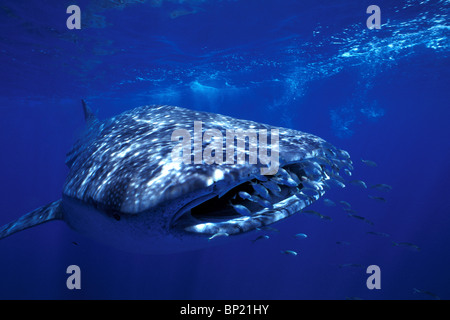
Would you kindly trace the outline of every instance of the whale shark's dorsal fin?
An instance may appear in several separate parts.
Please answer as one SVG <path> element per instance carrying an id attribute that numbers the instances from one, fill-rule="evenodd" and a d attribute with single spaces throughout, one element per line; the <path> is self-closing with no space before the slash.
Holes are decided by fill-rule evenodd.
<path id="1" fill-rule="evenodd" d="M 87 104 L 84 99 L 81 100 L 82 104 L 84 113 L 84 116 L 86 121 L 86 125 L 89 127 L 91 126 L 98 121 L 95 115 L 92 111 Z"/>
<path id="2" fill-rule="evenodd" d="M 41 207 L 34 210 L 14 221 L 0 228 L 0 239 L 2 239 L 17 232 L 52 220 L 59 220 L 63 219 L 63 213 L 61 205 L 61 199 Z"/>
<path id="3" fill-rule="evenodd" d="M 83 150 L 83 146 L 93 137 L 95 137 L 96 133 L 97 133 L 101 122 L 97 118 L 89 107 L 84 99 L 81 100 L 85 118 L 86 124 L 85 131 L 84 133 L 67 154 L 66 165 L 70 168 L 75 160 L 78 156 Z"/>

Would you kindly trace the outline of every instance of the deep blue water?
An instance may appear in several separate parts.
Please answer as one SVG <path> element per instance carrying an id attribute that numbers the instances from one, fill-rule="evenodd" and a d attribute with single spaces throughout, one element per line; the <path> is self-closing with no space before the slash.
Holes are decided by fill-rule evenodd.
<path id="1" fill-rule="evenodd" d="M 335 188 L 324 196 L 335 201 L 347 200 L 360 215 L 372 221 L 373 226 L 346 215 L 340 205 L 328 207 L 320 200 L 310 208 L 333 218 L 331 222 L 300 214 L 274 225 L 280 232 L 267 232 L 271 239 L 252 242 L 245 240 L 197 251 L 158 256 L 126 253 L 93 241 L 80 235 L 61 222 L 52 222 L 19 233 L 0 241 L 0 299 L 344 299 L 348 297 L 367 299 L 435 299 L 432 295 L 414 292 L 414 288 L 430 292 L 444 299 L 450 299 L 450 265 L 449 136 L 450 102 L 449 85 L 449 1 L 386 1 L 210 0 L 104 1 L 2 1 L 0 7 L 0 143 L 1 225 L 60 197 L 66 174 L 65 155 L 85 127 L 80 100 L 85 98 L 101 120 L 144 104 L 168 104 L 229 115 L 316 134 L 351 154 L 355 168 L 352 178 L 364 180 L 368 186 L 380 183 L 392 185 L 390 192 L 366 189 L 350 184 L 344 189 Z M 82 30 L 67 30 L 66 7 L 76 3 L 82 10 Z M 81 267 L 82 290 L 66 289 L 66 267 L 73 263 Z M 381 9 L 381 30 L 368 30 L 366 8 L 375 2 Z M 381 290 L 368 290 L 366 268 L 373 263 L 381 268 Z M 391 242 L 408 242 L 420 248 L 395 246 Z M 279 250 L 297 250 L 298 256 L 282 255 Z M 387 203 L 376 202 L 367 195 L 383 196 Z M 369 159 L 377 163 L 377 167 L 366 166 L 360 159 Z M 307 234 L 308 239 L 295 239 L 291 236 L 300 232 Z M 366 233 L 370 231 L 387 233 L 389 237 Z"/>

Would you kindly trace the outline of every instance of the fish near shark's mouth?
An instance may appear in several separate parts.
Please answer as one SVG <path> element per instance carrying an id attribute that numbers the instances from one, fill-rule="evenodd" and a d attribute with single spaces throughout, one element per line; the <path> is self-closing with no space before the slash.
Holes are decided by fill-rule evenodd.
<path id="1" fill-rule="evenodd" d="M 333 148 L 328 148 L 320 151 L 317 155 L 281 166 L 276 175 L 256 175 L 219 194 L 207 195 L 195 200 L 186 208 L 177 214 L 172 226 L 190 233 L 210 235 L 233 235 L 243 233 L 275 223 L 300 211 L 320 198 L 331 185 L 336 185 L 340 187 L 345 187 L 344 180 L 339 172 L 344 171 L 351 176 L 352 163 L 347 152 Z"/>

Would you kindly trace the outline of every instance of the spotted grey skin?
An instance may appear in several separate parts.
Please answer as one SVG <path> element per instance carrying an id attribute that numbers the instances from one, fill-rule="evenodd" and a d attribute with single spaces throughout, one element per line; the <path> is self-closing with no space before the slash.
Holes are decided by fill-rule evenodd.
<path id="1" fill-rule="evenodd" d="M 146 253 L 167 253 L 204 247 L 232 237 L 213 237 L 217 235 L 236 236 L 269 225 L 300 211 L 322 196 L 332 180 L 341 185 L 340 168 L 352 169 L 348 153 L 337 149 L 319 137 L 298 131 L 212 113 L 202 112 L 171 106 L 145 106 L 134 109 L 102 122 L 96 119 L 85 104 L 84 106 L 87 128 L 85 133 L 68 154 L 66 162 L 70 170 L 63 188 L 62 199 L 35 210 L 0 229 L 0 239 L 21 230 L 52 220 L 64 220 L 72 229 L 124 250 Z M 277 130 L 279 134 L 279 166 L 284 169 L 274 175 L 261 176 L 262 163 L 227 163 L 215 164 L 174 162 L 171 153 L 180 141 L 171 141 L 172 133 L 178 129 L 185 129 L 194 138 L 194 121 L 201 121 L 203 133 L 210 129 L 218 129 L 225 138 L 227 130 Z M 264 193 L 266 199 L 261 199 L 261 185 L 270 186 L 276 184 L 278 190 L 271 189 Z M 241 215 L 233 208 L 245 205 L 251 215 Z M 241 191 L 245 191 L 252 195 L 247 200 L 236 195 Z M 202 151 L 211 141 L 203 141 Z M 249 151 L 249 140 L 246 150 L 247 156 Z"/>

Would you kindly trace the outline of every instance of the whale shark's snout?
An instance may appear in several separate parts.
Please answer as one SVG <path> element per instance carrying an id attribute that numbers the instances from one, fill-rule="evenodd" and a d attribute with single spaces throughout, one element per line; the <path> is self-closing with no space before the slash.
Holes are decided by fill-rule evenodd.
<path id="1" fill-rule="evenodd" d="M 347 152 L 336 148 L 321 138 L 302 132 L 222 115 L 169 106 L 145 106 L 134 109 L 102 122 L 97 120 L 87 106 L 83 103 L 88 129 L 68 154 L 66 163 L 70 169 L 64 186 L 62 199 L 37 209 L 0 229 L 0 240 L 18 231 L 52 220 L 63 220 L 75 230 L 121 249 L 148 253 L 180 251 L 211 245 L 206 239 L 220 235 L 235 236 L 279 221 L 300 211 L 321 197 L 332 184 L 344 186 L 340 170 L 352 170 L 352 163 Z"/>

